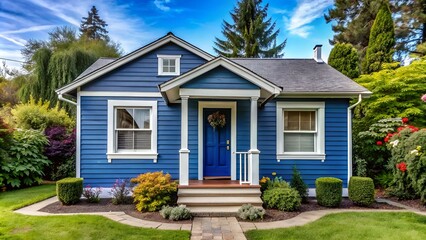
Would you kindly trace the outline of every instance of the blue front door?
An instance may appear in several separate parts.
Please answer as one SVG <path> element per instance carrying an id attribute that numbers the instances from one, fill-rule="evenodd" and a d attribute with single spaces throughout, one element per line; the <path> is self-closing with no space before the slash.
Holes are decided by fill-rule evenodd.
<path id="1" fill-rule="evenodd" d="M 216 108 L 214 109 L 204 109 L 203 114 L 204 123 L 203 124 L 204 128 L 203 132 L 204 140 L 204 155 L 203 153 L 204 161 L 204 177 L 230 177 L 231 141 L 230 137 L 231 127 L 231 109 L 222 109 Z M 226 123 L 224 127 L 219 127 L 213 128 L 210 124 L 208 120 L 208 116 L 217 112 L 225 116 Z"/>

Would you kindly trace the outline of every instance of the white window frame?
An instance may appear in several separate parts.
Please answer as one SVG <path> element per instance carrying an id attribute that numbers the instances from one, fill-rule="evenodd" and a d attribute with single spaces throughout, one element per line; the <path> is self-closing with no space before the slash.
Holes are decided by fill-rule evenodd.
<path id="1" fill-rule="evenodd" d="M 157 101 L 149 101 L 127 100 L 108 100 L 108 122 L 107 145 L 107 154 L 108 162 L 110 162 L 114 159 L 149 159 L 157 162 L 158 153 L 157 152 Z M 116 151 L 115 140 L 116 108 L 121 108 L 121 107 L 144 108 L 150 108 L 151 112 L 150 121 L 152 134 L 151 135 L 151 150 L 124 150 Z"/>
<path id="2" fill-rule="evenodd" d="M 176 76 L 180 75 L 180 61 L 181 55 L 157 55 L 158 61 L 158 75 L 163 76 Z M 175 60 L 175 72 L 163 72 L 163 60 L 165 59 L 171 59 Z"/>
<path id="3" fill-rule="evenodd" d="M 281 102 L 276 102 L 276 115 L 277 133 L 276 131 L 277 139 L 277 161 L 289 159 L 290 160 L 318 160 L 325 161 L 325 102 Z M 316 144 L 314 148 L 316 150 L 313 152 L 284 152 L 284 110 L 295 111 L 316 111 Z"/>

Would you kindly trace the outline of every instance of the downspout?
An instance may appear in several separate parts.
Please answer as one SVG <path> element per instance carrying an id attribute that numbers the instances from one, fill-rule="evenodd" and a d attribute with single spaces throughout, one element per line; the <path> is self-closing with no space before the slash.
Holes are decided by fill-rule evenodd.
<path id="1" fill-rule="evenodd" d="M 60 100 L 74 105 L 77 106 L 77 103 L 65 98 L 64 98 L 62 94 L 58 94 L 58 99 Z"/>
<path id="2" fill-rule="evenodd" d="M 347 111 L 348 139 L 348 178 L 347 180 L 349 185 L 350 176 L 351 177 L 352 175 L 352 163 L 353 165 L 352 156 L 352 114 L 351 110 L 355 107 L 361 103 L 362 99 L 362 94 L 359 94 L 358 101 L 354 104 L 348 107 Z"/>

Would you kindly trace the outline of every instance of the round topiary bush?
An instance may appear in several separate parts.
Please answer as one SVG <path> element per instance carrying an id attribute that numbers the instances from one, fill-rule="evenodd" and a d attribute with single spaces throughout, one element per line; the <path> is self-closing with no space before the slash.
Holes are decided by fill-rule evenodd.
<path id="1" fill-rule="evenodd" d="M 372 179 L 367 177 L 351 177 L 350 180 L 348 189 L 349 193 L 349 198 L 356 204 L 362 206 L 369 206 L 374 203 L 374 184 Z"/>
<path id="2" fill-rule="evenodd" d="M 327 177 L 322 177 L 317 179 L 315 183 L 316 187 L 316 196 L 318 204 L 322 206 L 331 207 L 338 207 L 340 204 L 342 200 L 342 180 L 338 179 L 339 178 Z"/>
<path id="3" fill-rule="evenodd" d="M 56 190 L 58 198 L 61 203 L 65 205 L 71 205 L 76 203 L 79 202 L 81 196 L 83 191 L 83 179 L 81 178 L 67 178 L 57 181 L 56 186 Z"/>
<path id="4" fill-rule="evenodd" d="M 284 211 L 294 211 L 298 209 L 301 205 L 301 198 L 297 190 L 290 188 L 274 188 L 272 189 L 266 190 L 263 195 L 263 200 L 265 204 L 268 208 L 273 208 L 278 209 Z"/>

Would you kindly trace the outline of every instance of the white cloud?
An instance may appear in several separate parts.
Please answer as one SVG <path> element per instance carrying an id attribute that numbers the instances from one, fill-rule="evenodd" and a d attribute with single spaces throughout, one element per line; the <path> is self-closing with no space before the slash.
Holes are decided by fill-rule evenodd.
<path id="1" fill-rule="evenodd" d="M 161 10 L 166 12 L 170 10 L 170 7 L 165 5 L 169 3 L 170 3 L 171 0 L 154 0 L 154 3 L 157 8 Z"/>
<path id="2" fill-rule="evenodd" d="M 0 34 L 0 38 L 2 38 L 11 42 L 17 45 L 21 46 L 25 46 L 26 42 L 26 40 L 20 38 L 7 36 L 2 34 Z"/>
<path id="3" fill-rule="evenodd" d="M 15 30 L 12 30 L 1 32 L 1 34 L 10 34 L 23 33 L 39 31 L 50 29 L 56 26 L 54 25 L 42 25 L 38 26 L 33 26 L 19 29 Z"/>
<path id="4" fill-rule="evenodd" d="M 297 35 L 304 38 L 308 37 L 310 31 L 313 27 L 308 24 L 312 23 L 316 19 L 322 17 L 325 11 L 329 6 L 333 5 L 334 0 L 300 0 L 291 15 L 289 19 L 284 16 L 284 21 L 286 25 L 286 29 L 288 30 L 290 34 Z"/>

